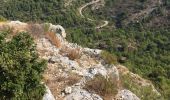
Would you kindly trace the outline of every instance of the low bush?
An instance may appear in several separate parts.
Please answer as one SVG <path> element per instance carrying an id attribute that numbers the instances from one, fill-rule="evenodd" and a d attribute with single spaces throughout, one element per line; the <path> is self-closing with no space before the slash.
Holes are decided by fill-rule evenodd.
<path id="1" fill-rule="evenodd" d="M 116 64 L 117 62 L 117 57 L 114 55 L 106 51 L 102 51 L 101 55 L 100 55 L 103 60 L 104 58 L 104 61 L 108 64 Z"/>
<path id="2" fill-rule="evenodd" d="M 91 91 L 97 94 L 102 96 L 103 98 L 107 100 L 107 98 L 109 98 L 114 97 L 117 93 L 118 92 L 117 89 L 118 89 L 116 81 L 115 83 L 114 80 L 110 78 L 107 79 L 101 75 L 96 75 L 93 80 L 87 81 L 87 83 L 85 85 L 84 89 L 89 90 L 87 91 Z"/>
<path id="3" fill-rule="evenodd" d="M 43 26 L 44 32 L 48 32 L 50 27 L 50 24 L 48 23 L 47 23 L 43 24 Z"/>
<path id="4" fill-rule="evenodd" d="M 121 75 L 121 79 L 122 81 L 123 87 L 131 91 L 135 94 L 142 100 L 164 100 L 164 99 L 154 92 L 153 88 L 150 86 L 142 86 L 138 84 L 133 81 L 131 80 L 133 80 L 132 77 L 131 78 L 129 74 L 125 74 L 127 75 Z"/>
<path id="5" fill-rule="evenodd" d="M 8 20 L 7 19 L 0 15 L 0 22 L 4 22 Z"/>
<path id="6" fill-rule="evenodd" d="M 46 36 L 51 42 L 53 44 L 58 48 L 61 47 L 61 42 L 59 38 L 58 38 L 54 32 L 46 32 Z"/>
<path id="7" fill-rule="evenodd" d="M 68 58 L 72 60 L 79 59 L 81 56 L 81 52 L 79 48 L 72 49 L 72 48 L 65 47 L 60 50 L 60 54 L 67 56 Z"/>
<path id="8" fill-rule="evenodd" d="M 71 49 L 68 51 L 68 55 L 66 55 L 70 58 L 68 59 L 74 60 L 80 58 L 80 50 L 78 49 Z"/>

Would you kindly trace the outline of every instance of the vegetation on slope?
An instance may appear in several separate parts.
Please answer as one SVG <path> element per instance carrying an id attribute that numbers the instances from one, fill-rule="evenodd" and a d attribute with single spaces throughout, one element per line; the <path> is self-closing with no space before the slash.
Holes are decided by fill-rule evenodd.
<path id="1" fill-rule="evenodd" d="M 142 100 L 162 100 L 163 98 L 154 92 L 153 88 L 150 86 L 142 86 L 138 84 L 137 85 L 135 81 L 134 83 L 134 79 L 131 79 L 133 78 L 129 76 L 131 75 L 126 74 L 128 75 L 121 75 L 121 80 L 123 80 L 122 83 L 125 88 L 128 89 L 134 93 Z"/>
<path id="2" fill-rule="evenodd" d="M 60 24 L 67 28 L 66 29 L 67 33 L 69 33 L 67 38 L 69 41 L 77 43 L 83 46 L 87 46 L 93 48 L 97 48 L 106 50 L 116 55 L 119 62 L 125 65 L 132 71 L 141 75 L 146 78 L 150 79 L 155 85 L 165 98 L 170 98 L 170 63 L 170 32 L 169 27 L 170 23 L 169 18 L 170 0 L 164 0 L 163 4 L 157 5 L 155 10 L 151 13 L 147 17 L 139 19 L 139 22 L 135 23 L 131 23 L 126 26 L 125 24 L 134 12 L 144 11 L 148 5 L 157 0 L 132 0 L 121 3 L 125 0 L 106 0 L 106 6 L 97 10 L 85 9 L 84 14 L 86 16 L 91 17 L 100 21 L 105 19 L 110 21 L 108 26 L 99 30 L 96 30 L 95 27 L 99 22 L 92 22 L 84 18 L 81 18 L 78 12 L 78 8 L 91 0 L 75 0 L 71 6 L 65 7 L 63 0 L 10 0 L 6 1 L 2 0 L 0 2 L 0 15 L 8 19 L 13 20 L 29 21 L 46 22 L 50 22 L 56 24 Z"/>
<path id="3" fill-rule="evenodd" d="M 42 98 L 45 92 L 45 88 L 43 84 L 41 83 L 42 75 L 46 65 L 45 61 L 38 58 L 38 56 L 36 52 L 35 45 L 33 42 L 33 38 L 32 38 L 26 33 L 20 33 L 12 38 L 10 41 L 7 41 L 7 35 L 11 33 L 8 31 L 3 31 L 5 32 L 0 32 L 0 99 L 3 100 L 42 100 Z"/>
<path id="4" fill-rule="evenodd" d="M 109 100 L 109 99 L 114 97 L 118 92 L 117 87 L 118 89 L 117 85 L 117 81 L 116 81 L 112 78 L 107 79 L 101 75 L 95 75 L 94 79 L 87 81 L 87 83 L 85 85 L 84 89 L 89 90 L 87 91 L 91 91 L 103 97 L 104 99 L 105 100 Z"/>

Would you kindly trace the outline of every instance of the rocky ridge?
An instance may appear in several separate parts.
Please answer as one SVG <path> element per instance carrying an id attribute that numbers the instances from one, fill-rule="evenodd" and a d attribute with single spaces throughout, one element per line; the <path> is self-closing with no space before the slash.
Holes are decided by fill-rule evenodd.
<path id="1" fill-rule="evenodd" d="M 150 81 L 146 80 L 135 74 L 131 72 L 125 67 L 121 65 L 117 64 L 113 65 L 114 64 L 107 64 L 100 56 L 101 52 L 103 52 L 102 50 L 86 48 L 84 48 L 76 44 L 72 43 L 70 43 L 65 39 L 66 35 L 65 31 L 63 27 L 59 25 L 55 25 L 49 24 L 48 31 L 50 32 L 54 32 L 56 37 L 60 43 L 60 46 L 56 47 L 57 46 L 52 44 L 51 40 L 42 35 L 41 37 L 37 37 L 36 36 L 35 41 L 37 45 L 37 49 L 40 56 L 42 58 L 46 59 L 48 62 L 48 67 L 44 73 L 44 77 L 43 84 L 45 84 L 47 89 L 47 93 L 44 96 L 43 100 L 103 100 L 103 97 L 97 94 L 93 91 L 89 91 L 84 88 L 87 82 L 88 81 L 92 80 L 95 76 L 99 74 L 103 76 L 104 78 L 108 79 L 112 78 L 114 82 L 117 82 L 117 86 L 116 90 L 118 91 L 116 95 L 113 97 L 111 97 L 107 100 L 140 100 L 140 98 L 138 97 L 133 93 L 129 90 L 124 88 L 119 82 L 124 80 L 121 80 L 120 75 L 129 74 L 130 72 L 130 77 L 132 77 L 137 81 L 134 81 L 138 83 L 142 86 L 152 86 L 152 90 L 158 95 L 160 95 L 159 93 L 154 87 Z M 1 30 L 3 26 L 7 26 L 11 28 L 15 26 L 15 31 L 27 31 L 28 29 L 28 24 L 17 21 L 8 21 L 10 22 L 0 23 Z M 35 24 L 43 28 L 43 24 Z M 61 30 L 60 34 L 59 35 L 58 30 Z M 73 59 L 73 57 L 76 55 L 77 57 Z M 76 54 L 71 56 L 70 55 L 70 54 Z"/>

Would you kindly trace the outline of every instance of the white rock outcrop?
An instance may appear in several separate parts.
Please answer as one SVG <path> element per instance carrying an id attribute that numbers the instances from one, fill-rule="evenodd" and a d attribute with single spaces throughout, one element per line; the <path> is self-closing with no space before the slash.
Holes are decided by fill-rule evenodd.
<path id="1" fill-rule="evenodd" d="M 125 90 L 120 90 L 116 96 L 116 100 L 140 100 L 135 94 L 128 90 L 124 89 Z"/>
<path id="2" fill-rule="evenodd" d="M 55 100 L 55 99 L 50 90 L 47 86 L 45 86 L 46 88 L 46 92 L 44 96 L 43 95 L 43 100 Z"/>
<path id="3" fill-rule="evenodd" d="M 65 94 L 70 94 L 72 92 L 72 88 L 70 87 L 66 87 L 64 91 Z"/>
<path id="4" fill-rule="evenodd" d="M 99 55 L 102 51 L 103 50 L 96 49 L 84 48 L 83 47 L 83 52 L 93 55 Z"/>
<path id="5" fill-rule="evenodd" d="M 66 37 L 66 33 L 64 28 L 60 25 L 54 25 L 50 23 L 49 22 L 50 27 L 49 25 L 49 31 L 52 31 L 56 33 L 59 31 L 61 32 L 61 35 L 64 39 Z"/>
<path id="6" fill-rule="evenodd" d="M 66 100 L 103 100 L 100 96 L 96 94 L 92 94 L 83 89 L 75 88 L 74 88 L 72 93 L 68 95 L 63 99 Z"/>

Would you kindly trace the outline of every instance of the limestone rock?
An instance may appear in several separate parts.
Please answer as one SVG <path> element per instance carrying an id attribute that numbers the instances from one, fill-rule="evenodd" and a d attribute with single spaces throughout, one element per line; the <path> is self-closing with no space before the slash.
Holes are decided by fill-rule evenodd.
<path id="1" fill-rule="evenodd" d="M 107 73 L 109 76 L 110 77 L 117 79 L 118 82 L 119 80 L 119 72 L 116 66 L 112 65 L 108 65 L 107 68 Z"/>
<path id="2" fill-rule="evenodd" d="M 72 88 L 70 87 L 66 87 L 64 91 L 66 95 L 67 94 L 70 94 L 72 92 Z"/>
<path id="3" fill-rule="evenodd" d="M 96 94 L 92 94 L 86 91 L 87 90 L 79 89 L 74 89 L 74 91 L 70 94 L 65 97 L 64 100 L 103 100 L 101 97 Z"/>
<path id="4" fill-rule="evenodd" d="M 116 96 L 116 100 L 140 100 L 135 94 L 128 90 L 124 89 L 125 90 L 120 90 Z"/>
<path id="5" fill-rule="evenodd" d="M 105 67 L 99 64 L 99 65 L 92 67 L 94 68 L 90 68 L 89 67 L 87 76 L 93 78 L 93 76 L 96 76 L 94 75 L 99 74 L 105 77 L 107 76 L 107 71 Z"/>
<path id="6" fill-rule="evenodd" d="M 47 86 L 45 86 L 46 88 L 46 92 L 43 98 L 43 100 L 55 100 L 55 99 L 50 90 Z"/>
<path id="7" fill-rule="evenodd" d="M 102 51 L 103 50 L 96 49 L 84 48 L 83 50 L 84 52 L 89 54 L 92 55 L 99 55 Z"/>
<path id="8" fill-rule="evenodd" d="M 49 29 L 49 30 L 54 32 L 57 33 L 60 31 L 63 38 L 67 37 L 66 36 L 66 33 L 64 28 L 60 25 L 54 25 L 50 23 L 48 24 L 50 24 Z"/>

